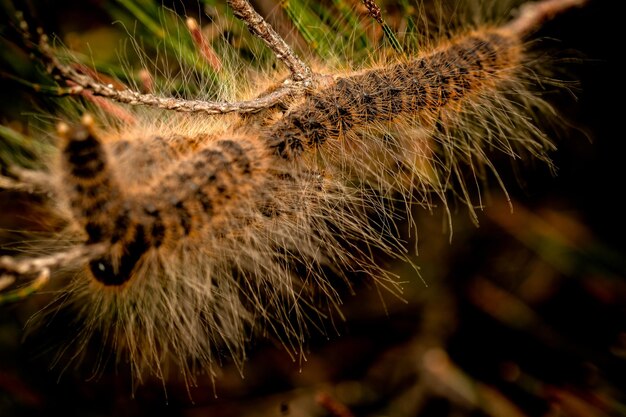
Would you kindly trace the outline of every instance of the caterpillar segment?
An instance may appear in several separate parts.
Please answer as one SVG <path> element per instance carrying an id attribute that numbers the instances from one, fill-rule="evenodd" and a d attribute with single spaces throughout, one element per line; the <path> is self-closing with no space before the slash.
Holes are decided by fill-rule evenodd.
<path id="1" fill-rule="evenodd" d="M 401 117 L 439 113 L 469 97 L 487 89 L 496 87 L 499 81 L 507 76 L 506 71 L 515 69 L 519 65 L 521 57 L 521 41 L 507 33 L 496 29 L 485 29 L 452 39 L 433 51 L 420 57 L 392 65 L 337 79 L 333 85 L 308 97 L 267 131 L 268 145 L 279 156 L 288 160 L 296 159 L 309 149 L 322 147 L 326 142 L 340 140 L 352 131 L 374 123 L 389 122 Z"/>

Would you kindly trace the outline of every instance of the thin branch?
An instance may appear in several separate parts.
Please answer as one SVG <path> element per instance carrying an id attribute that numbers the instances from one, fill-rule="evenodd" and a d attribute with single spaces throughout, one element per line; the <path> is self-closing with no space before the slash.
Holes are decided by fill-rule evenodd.
<path id="1" fill-rule="evenodd" d="M 27 297 L 41 288 L 50 280 L 50 268 L 42 268 L 35 279 L 26 286 L 13 290 L 0 293 L 0 305 L 10 302 L 13 302 L 21 300 Z M 14 283 L 15 279 L 13 276 L 0 276 L 0 291 L 3 290 Z"/>
<path id="2" fill-rule="evenodd" d="M 15 180 L 11 178 L 0 175 L 0 190 L 25 192 L 32 193 L 36 192 L 36 187 L 33 185 L 28 183 Z"/>
<path id="3" fill-rule="evenodd" d="M 132 125 L 136 123 L 136 119 L 133 114 L 114 102 L 103 97 L 97 96 L 89 90 L 85 89 L 80 94 L 87 100 L 91 102 L 103 110 L 108 114 L 119 120 L 123 121 L 128 124 Z M 73 83 L 68 81 L 68 84 L 72 85 Z"/>
<path id="4" fill-rule="evenodd" d="M 214 114 L 221 114 L 233 112 L 244 113 L 252 113 L 269 108 L 281 103 L 289 97 L 303 92 L 311 82 L 311 76 L 302 81 L 286 80 L 281 87 L 269 94 L 251 100 L 236 102 L 218 102 L 159 97 L 154 95 L 141 93 L 127 88 L 117 89 L 111 84 L 102 83 L 70 66 L 64 64 L 58 59 L 45 34 L 40 34 L 39 42 L 35 47 L 40 56 L 47 65 L 49 72 L 67 83 L 70 87 L 62 90 L 62 95 L 83 95 L 86 90 L 94 95 L 106 98 L 121 103 L 133 105 L 142 105 L 180 112 Z M 24 39 L 30 44 L 31 36 L 27 23 L 21 14 L 17 14 Z"/>
<path id="5" fill-rule="evenodd" d="M 510 31 L 517 36 L 522 37 L 527 36 L 540 28 L 541 24 L 559 14 L 576 7 L 581 7 L 586 4 L 588 0 L 543 0 L 543 1 L 527 3 L 521 6 L 516 18 L 503 27 L 503 29 Z"/>
<path id="6" fill-rule="evenodd" d="M 0 257 L 0 291 L 1 291 L 13 284 L 17 279 L 32 275 L 36 275 L 35 279 L 25 286 L 11 291 L 0 292 L 0 305 L 4 303 L 20 300 L 37 291 L 49 281 L 52 269 L 66 266 L 78 262 L 83 262 L 103 254 L 107 248 L 106 244 L 101 243 L 90 245 L 78 246 L 70 250 L 43 257 L 28 259 L 17 259 L 7 256 Z"/>
<path id="7" fill-rule="evenodd" d="M 79 246 L 67 251 L 37 258 L 17 259 L 7 256 L 0 257 L 0 277 L 18 277 L 26 275 L 35 274 L 40 275 L 42 271 L 66 266 L 76 262 L 89 260 L 105 253 L 107 246 L 102 243 L 89 245 Z"/>
<path id="8" fill-rule="evenodd" d="M 251 33 L 259 38 L 273 51 L 277 58 L 283 62 L 289 69 L 292 74 L 292 80 L 304 82 L 305 87 L 310 86 L 312 79 L 312 73 L 310 69 L 295 53 L 291 48 L 269 24 L 254 9 L 247 0 L 228 0 L 228 3 L 234 12 L 234 15 L 245 23 Z"/>
<path id="9" fill-rule="evenodd" d="M 145 94 L 126 88 L 119 90 L 115 89 L 113 85 L 101 83 L 95 80 L 90 76 L 82 74 L 70 66 L 62 64 L 55 55 L 47 40 L 46 36 L 42 35 L 39 46 L 40 51 L 49 64 L 49 72 L 58 74 L 64 81 L 75 84 L 70 89 L 71 93 L 77 95 L 82 94 L 85 90 L 89 91 L 94 95 L 104 97 L 122 103 L 133 105 L 142 105 L 181 112 L 215 114 L 221 114 L 233 112 L 246 113 L 254 112 L 274 106 L 296 91 L 304 88 L 303 82 L 292 82 L 286 83 L 271 94 L 253 100 L 237 102 L 217 102 L 160 97 L 150 94 Z"/>
<path id="10" fill-rule="evenodd" d="M 7 256 L 0 257 L 0 276 L 9 275 L 25 275 L 39 273 L 46 268 L 52 269 L 68 265 L 75 262 L 91 259 L 105 253 L 106 249 L 106 245 L 101 243 L 90 245 L 78 246 L 65 252 L 62 252 L 47 256 L 37 258 L 20 260 Z"/>
<path id="11" fill-rule="evenodd" d="M 8 174 L 11 176 L 0 176 L 0 189 L 4 190 L 53 195 L 54 191 L 53 185 L 50 181 L 49 173 L 41 171 L 28 169 L 16 166 L 12 166 L 8 168 Z"/>

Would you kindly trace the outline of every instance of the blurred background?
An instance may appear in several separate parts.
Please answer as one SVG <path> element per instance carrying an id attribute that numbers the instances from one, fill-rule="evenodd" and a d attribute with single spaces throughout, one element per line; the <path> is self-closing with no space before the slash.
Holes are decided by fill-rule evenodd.
<path id="1" fill-rule="evenodd" d="M 125 365 L 111 366 L 94 378 L 87 363 L 98 353 L 85 353 L 87 365 L 68 368 L 54 362 L 57 344 L 73 331 L 63 319 L 30 333 L 25 329 L 30 316 L 50 302 L 50 290 L 0 305 L 0 416 L 62 415 L 67 416 L 305 416 L 309 417 L 392 416 L 626 416 L 626 224 L 621 192 L 624 188 L 623 68 L 616 63 L 623 49 L 619 41 L 623 17 L 614 10 L 615 2 L 593 0 L 583 9 L 567 12 L 545 25 L 535 37 L 539 47 L 565 71 L 559 77 L 575 81 L 562 90 L 544 92 L 566 123 L 548 131 L 559 147 L 550 155 L 559 171 L 554 175 L 543 163 L 511 165 L 507 158 L 493 157 L 513 200 L 513 214 L 496 183 L 487 193 L 487 208 L 479 214 L 479 227 L 475 226 L 462 206 L 453 214 L 454 238 L 444 231 L 444 213 L 414 210 L 419 236 L 419 276 L 407 265 L 389 265 L 405 282 L 404 302 L 364 287 L 344 297 L 346 319 L 325 335 L 311 334 L 306 360 L 294 361 L 272 340 L 254 339 L 242 378 L 235 366 L 225 361 L 219 369 L 215 387 L 207 375 L 199 375 L 196 387 L 188 388 L 174 376 L 166 385 L 148 378 L 133 388 Z M 221 82 L 220 67 L 198 48 L 179 17 L 196 16 L 214 52 L 233 68 L 272 69 L 274 59 L 234 18 L 223 3 L 216 1 L 87 0 L 2 2 L 0 29 L 0 169 L 4 175 L 8 166 L 37 167 L 51 145 L 45 133 L 62 114 L 72 114 L 73 99 L 53 97 L 57 86 L 30 58 L 15 29 L 14 10 L 22 10 L 29 22 L 58 37 L 86 66 L 140 88 L 150 89 L 142 75 L 142 62 L 125 40 L 132 33 L 149 57 L 161 50 L 152 82 L 170 95 L 194 96 L 200 87 L 208 98 Z M 356 0 L 329 0 L 317 2 L 259 0 L 252 3 L 309 60 L 331 60 L 349 46 L 348 58 L 357 64 L 367 62 L 373 47 L 379 54 L 392 50 L 382 31 Z M 43 219 L 41 198 L 26 193 L 0 189 L 0 254 L 15 254 L 49 231 L 52 222 Z M 407 1 L 380 1 L 385 18 L 402 43 L 409 43 L 419 6 Z M 193 76 L 182 76 L 178 65 L 193 67 Z M 87 96 L 82 99 L 86 106 L 103 106 Z"/>

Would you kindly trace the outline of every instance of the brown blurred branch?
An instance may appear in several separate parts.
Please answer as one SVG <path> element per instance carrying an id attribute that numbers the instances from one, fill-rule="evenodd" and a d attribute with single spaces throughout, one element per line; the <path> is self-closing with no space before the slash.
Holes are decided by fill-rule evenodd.
<path id="1" fill-rule="evenodd" d="M 553 18 L 557 15 L 575 7 L 581 7 L 586 4 L 588 0 L 543 0 L 543 1 L 527 3 L 521 6 L 517 17 L 502 28 L 508 30 L 520 37 L 526 36 L 537 30 L 544 22 Z"/>

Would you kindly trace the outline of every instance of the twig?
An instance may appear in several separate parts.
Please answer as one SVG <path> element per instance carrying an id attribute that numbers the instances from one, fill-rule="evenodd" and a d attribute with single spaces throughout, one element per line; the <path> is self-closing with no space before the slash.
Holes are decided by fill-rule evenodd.
<path id="1" fill-rule="evenodd" d="M 18 279 L 30 275 L 36 274 L 37 276 L 30 284 L 18 289 L 2 293 L 0 292 L 0 305 L 4 303 L 22 299 L 39 290 L 49 280 L 52 269 L 69 265 L 76 262 L 88 260 L 103 254 L 106 250 L 106 244 L 101 243 L 90 245 L 78 246 L 70 250 L 43 257 L 28 259 L 17 259 L 7 256 L 0 257 L 0 291 L 14 283 Z"/>
<path id="2" fill-rule="evenodd" d="M 7 256 L 0 257 L 0 277 L 7 276 L 22 276 L 32 274 L 41 274 L 43 270 L 56 268 L 76 262 L 94 258 L 105 253 L 106 249 L 106 244 L 99 243 L 91 245 L 78 246 L 70 250 L 42 257 L 25 259 L 20 260 Z"/>
<path id="3" fill-rule="evenodd" d="M 89 260 L 102 254 L 106 251 L 107 246 L 100 242 L 99 244 L 79 246 L 64 252 L 57 253 L 52 255 L 30 259 L 17 259 L 7 256 L 0 257 L 0 291 L 11 285 L 18 279 L 30 275 L 36 274 L 37 276 L 30 284 L 12 291 L 0 292 L 0 305 L 9 302 L 20 300 L 39 290 L 44 285 L 50 280 L 51 269 L 69 265 L 76 262 Z"/>
<path id="4" fill-rule="evenodd" d="M 106 99 L 106 98 L 97 96 L 89 90 L 85 89 L 80 94 L 87 100 L 91 102 L 103 110 L 108 114 L 130 125 L 136 124 L 136 118 L 131 113 L 121 106 L 112 101 Z M 74 83 L 67 82 L 71 85 Z"/>
<path id="5" fill-rule="evenodd" d="M 312 79 L 312 73 L 309 67 L 300 59 L 297 56 L 291 48 L 280 36 L 254 9 L 247 0 L 228 0 L 228 3 L 233 10 L 235 16 L 244 22 L 252 34 L 260 38 L 290 70 L 293 80 L 304 82 L 305 87 L 310 86 Z"/>
<path id="6" fill-rule="evenodd" d="M 551 19 L 557 15 L 570 9 L 583 6 L 589 0 L 545 0 L 537 2 L 527 3 L 521 6 L 516 18 L 502 28 L 508 30 L 520 37 L 526 36 L 537 30 L 543 22 Z"/>
<path id="7" fill-rule="evenodd" d="M 2 293 L 0 292 L 0 305 L 11 302 L 22 300 L 38 290 L 49 281 L 50 275 L 50 268 L 42 268 L 37 277 L 31 283 L 24 287 Z M 8 276 L 0 276 L 0 291 L 16 282 L 14 276 Z"/>
<path id="8" fill-rule="evenodd" d="M 35 192 L 36 188 L 34 185 L 16 180 L 11 178 L 0 175 L 0 190 L 17 191 L 24 191 L 30 193 Z"/>
<path id="9" fill-rule="evenodd" d="M 21 191 L 31 193 L 50 193 L 53 191 L 53 187 L 49 180 L 48 174 L 38 171 L 13 166 L 8 169 L 10 177 L 0 175 L 0 190 L 17 191 Z"/>
<path id="10" fill-rule="evenodd" d="M 122 103 L 133 105 L 142 105 L 181 112 L 191 112 L 211 114 L 220 114 L 232 112 L 247 113 L 254 112 L 274 106 L 296 91 L 304 88 L 303 82 L 292 82 L 286 83 L 271 94 L 253 100 L 237 102 L 215 102 L 199 100 L 190 100 L 160 97 L 150 94 L 145 94 L 126 88 L 117 91 L 112 84 L 103 84 L 86 75 L 80 73 L 72 67 L 62 64 L 55 55 L 47 40 L 46 36 L 42 34 L 39 45 L 39 49 L 43 56 L 48 62 L 50 72 L 58 74 L 62 79 L 75 85 L 70 88 L 70 93 L 78 96 L 86 90 L 97 96 L 104 97 Z"/>
<path id="11" fill-rule="evenodd" d="M 275 106 L 291 95 L 300 93 L 305 90 L 311 81 L 311 76 L 304 81 L 285 80 L 282 86 L 271 93 L 252 100 L 233 102 L 218 102 L 159 97 L 154 95 L 141 93 L 127 88 L 117 89 L 111 84 L 102 83 L 70 66 L 60 62 L 49 43 L 46 34 L 40 34 L 39 41 L 35 48 L 48 67 L 48 71 L 66 82 L 70 87 L 63 90 L 63 95 L 83 95 L 86 90 L 94 95 L 131 105 L 142 105 L 180 112 L 214 114 L 221 114 L 233 112 L 244 113 L 252 113 Z M 29 44 L 31 38 L 27 22 L 18 14 L 23 37 Z"/>

